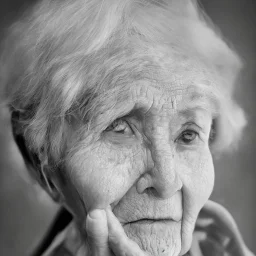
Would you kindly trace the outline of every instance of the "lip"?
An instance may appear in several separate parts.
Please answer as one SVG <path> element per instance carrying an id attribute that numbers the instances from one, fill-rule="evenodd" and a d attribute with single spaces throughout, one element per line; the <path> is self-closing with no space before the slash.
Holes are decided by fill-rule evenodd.
<path id="1" fill-rule="evenodd" d="M 124 223 L 124 225 L 133 224 L 143 225 L 144 224 L 149 225 L 147 224 L 162 223 L 167 223 L 172 222 L 172 223 L 176 222 L 176 223 L 178 222 L 174 220 L 169 218 L 167 219 L 168 218 L 160 219 L 156 219 L 142 218 L 144 219 L 140 219 L 133 221 L 129 221 L 131 222 Z"/>

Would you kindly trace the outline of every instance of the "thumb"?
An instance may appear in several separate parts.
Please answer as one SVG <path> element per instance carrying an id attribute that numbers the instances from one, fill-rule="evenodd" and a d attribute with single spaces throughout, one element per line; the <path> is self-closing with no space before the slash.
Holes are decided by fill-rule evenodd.
<path id="1" fill-rule="evenodd" d="M 108 245 L 108 227 L 106 214 L 105 210 L 95 209 L 88 213 L 86 221 L 86 230 L 88 238 L 89 246 L 91 250 L 93 256 L 110 256 L 111 254 Z"/>
<path id="2" fill-rule="evenodd" d="M 121 224 L 117 218 L 115 216 L 111 210 L 111 209 L 107 208 L 106 212 L 107 212 L 108 223 L 109 233 L 109 243 L 112 250 L 115 254 L 115 255 L 138 256 L 146 256 L 145 252 L 142 251 L 138 244 L 137 244 L 126 236 L 125 232 Z"/>

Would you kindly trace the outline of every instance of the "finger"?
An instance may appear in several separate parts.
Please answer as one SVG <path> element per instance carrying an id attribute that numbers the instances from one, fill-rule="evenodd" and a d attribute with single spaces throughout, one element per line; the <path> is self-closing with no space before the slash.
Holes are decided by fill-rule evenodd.
<path id="1" fill-rule="evenodd" d="M 209 200 L 202 209 L 199 215 L 199 218 L 209 218 L 209 217 L 213 219 L 215 223 L 215 224 L 223 234 L 229 237 L 230 239 L 229 243 L 227 245 L 227 251 L 232 252 L 231 255 L 246 255 L 244 252 L 248 250 L 244 242 L 237 226 L 231 214 L 222 206 L 214 202 Z"/>
<path id="2" fill-rule="evenodd" d="M 208 226 L 214 223 L 214 220 L 211 218 L 202 218 L 200 215 L 196 221 L 196 225 L 195 228 L 200 227 L 198 228 L 203 228 Z"/>
<path id="3" fill-rule="evenodd" d="M 228 233 L 234 234 L 239 236 L 239 232 L 236 224 L 233 218 L 229 212 L 222 206 L 221 205 L 209 200 L 208 200 L 204 207 L 202 209 L 199 215 L 199 218 L 212 218 L 216 224 L 220 227 L 222 227 L 225 232 L 230 232 Z"/>
<path id="4" fill-rule="evenodd" d="M 210 239 L 220 246 L 227 250 L 227 247 L 231 241 L 231 237 L 226 234 L 214 223 L 213 223 L 203 227 L 201 226 L 197 226 L 194 234 L 199 233 L 203 233 L 205 234 L 202 240 L 204 241 L 205 240 Z"/>
<path id="5" fill-rule="evenodd" d="M 89 245 L 93 256 L 110 256 L 111 254 L 108 244 L 108 229 L 107 218 L 105 210 L 96 209 L 88 213 L 86 221 L 86 230 L 88 238 Z"/>
<path id="6" fill-rule="evenodd" d="M 108 222 L 109 238 L 109 243 L 111 248 L 115 254 L 117 256 L 121 255 L 134 256 L 146 256 L 145 252 L 142 251 L 138 244 L 137 244 L 126 236 L 125 232 L 121 224 L 110 209 L 106 210 Z"/>
<path id="7" fill-rule="evenodd" d="M 226 255 L 225 253 L 225 249 L 221 246 L 218 244 L 213 240 L 209 238 L 209 239 L 206 240 L 200 243 L 200 248 L 201 250 L 203 255 L 211 256 L 215 256 Z"/>
<path id="8" fill-rule="evenodd" d="M 189 255 L 203 256 L 200 246 L 199 242 L 204 239 L 201 239 L 201 235 L 205 235 L 203 234 L 197 234 L 200 232 L 196 232 L 197 235 L 195 237 L 195 233 L 194 233 L 191 246 L 189 252 L 190 254 Z"/>
<path id="9" fill-rule="evenodd" d="M 77 228 L 74 224 L 71 224 L 68 228 L 65 241 L 65 247 L 69 250 L 72 255 L 78 255 L 78 250 L 83 247 L 83 243 L 81 238 L 81 234 L 79 232 Z"/>
<path id="10" fill-rule="evenodd" d="M 215 224 L 217 223 L 212 223 L 206 226 L 197 226 L 194 233 L 194 236 L 197 236 L 199 241 L 200 241 L 200 245 L 203 245 L 203 249 L 208 248 L 214 245 L 216 249 L 220 250 L 233 256 L 253 256 L 253 255 L 244 243 L 239 242 L 236 240 L 226 232 L 226 233 L 223 232 L 223 228 Z"/>

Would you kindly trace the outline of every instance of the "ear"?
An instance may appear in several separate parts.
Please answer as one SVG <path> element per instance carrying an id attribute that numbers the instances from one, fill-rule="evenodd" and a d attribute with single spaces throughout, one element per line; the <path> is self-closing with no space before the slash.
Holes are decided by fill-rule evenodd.
<path id="1" fill-rule="evenodd" d="M 14 139 L 23 158 L 30 175 L 32 176 L 51 197 L 57 203 L 61 202 L 64 199 L 60 190 L 55 184 L 54 180 L 56 175 L 53 175 L 55 170 L 52 169 L 48 163 L 48 159 L 47 155 L 43 150 L 38 154 L 32 151 L 27 144 L 23 133 L 21 127 L 19 120 L 20 120 L 20 111 L 12 111 L 11 120 L 13 135 Z"/>

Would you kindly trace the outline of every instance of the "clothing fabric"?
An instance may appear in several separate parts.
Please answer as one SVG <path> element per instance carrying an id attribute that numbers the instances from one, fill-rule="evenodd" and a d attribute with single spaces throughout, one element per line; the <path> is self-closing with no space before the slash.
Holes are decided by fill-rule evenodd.
<path id="1" fill-rule="evenodd" d="M 253 256 L 253 253 L 249 251 L 245 244 L 234 220 L 230 213 L 222 206 L 212 201 L 208 201 L 199 214 L 195 227 L 192 244 L 190 250 L 185 256 Z M 31 255 L 36 256 L 86 256 L 87 254 L 81 246 L 81 240 L 79 236 L 79 233 L 74 222 L 70 214 L 63 209 L 58 215 L 50 231 L 37 251 L 37 252 Z"/>

